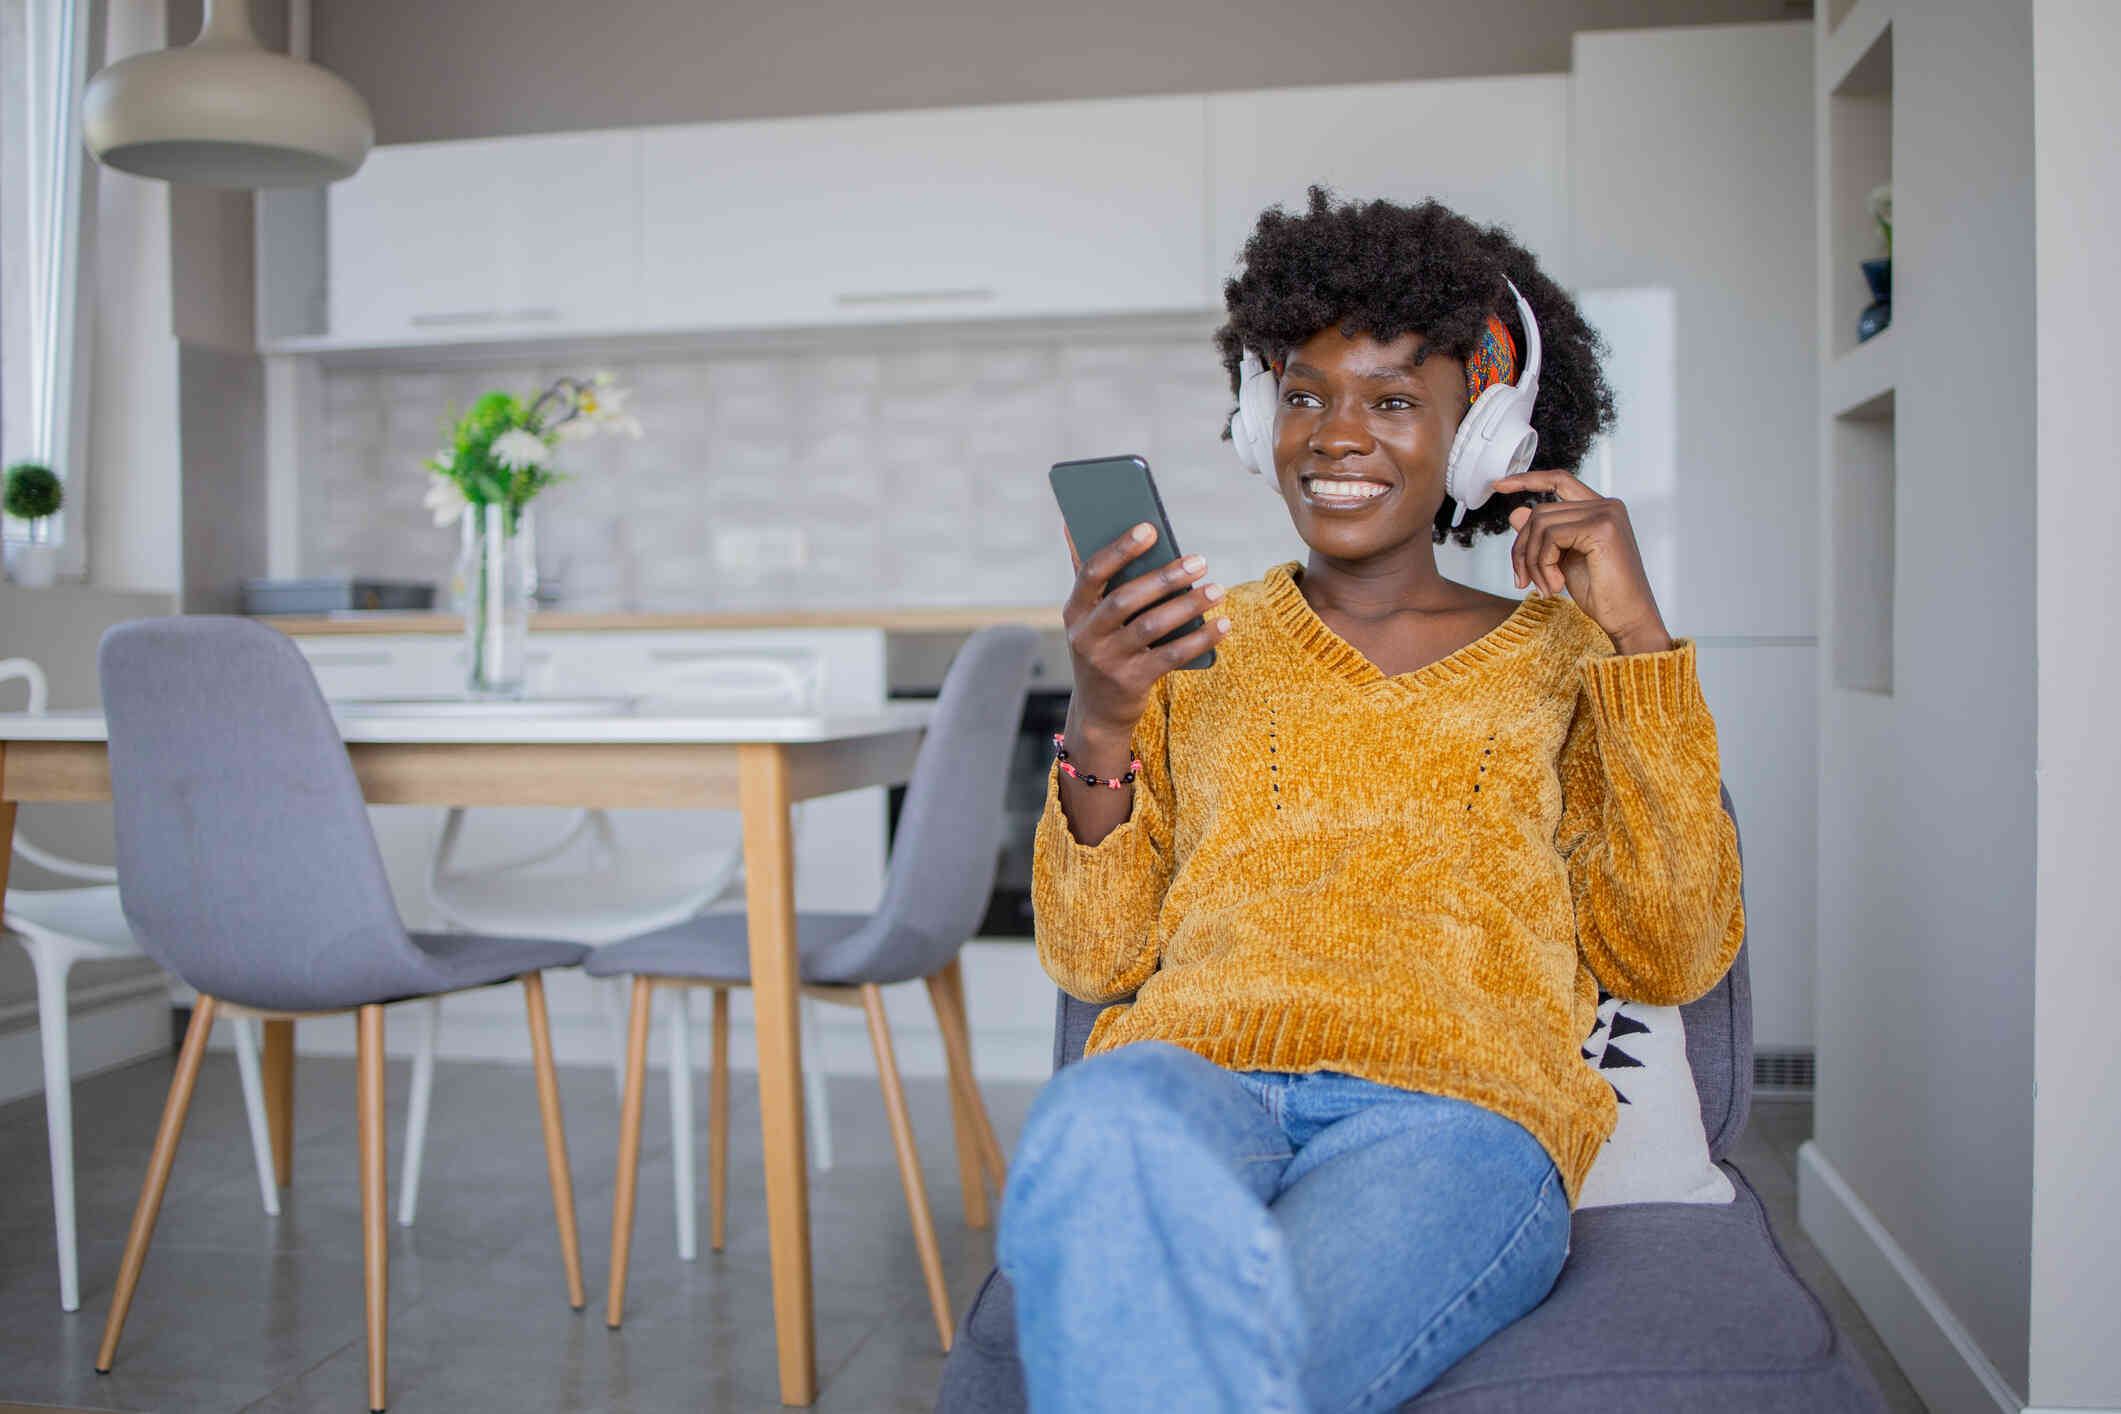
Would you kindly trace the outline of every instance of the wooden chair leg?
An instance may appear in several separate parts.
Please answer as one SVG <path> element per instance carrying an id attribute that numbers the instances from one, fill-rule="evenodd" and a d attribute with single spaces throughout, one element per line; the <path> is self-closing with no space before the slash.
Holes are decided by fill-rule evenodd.
<path id="1" fill-rule="evenodd" d="M 569 1306 L 579 1312 L 586 1304 L 574 1199 L 541 973 L 532 972 L 522 977 L 540 1106 L 549 1178 L 566 1278 Z"/>
<path id="2" fill-rule="evenodd" d="M 100 1374 L 109 1372 L 151 1240 L 218 1005 L 216 999 L 203 995 L 197 998 L 170 1087 L 126 1245 L 95 1368 Z"/>
<path id="3" fill-rule="evenodd" d="M 954 1330 L 935 1229 L 927 1198 L 911 1124 L 879 986 L 865 983 L 860 990 L 878 1070 L 879 1081 L 890 1124 L 922 1269 L 943 1351 L 950 1351 Z"/>
<path id="4" fill-rule="evenodd" d="M 939 1009 L 939 1023 L 943 1028 L 946 1046 L 954 1044 L 962 1051 L 961 1069 L 965 1100 L 971 1109 L 980 1143 L 980 1148 L 996 1197 L 1002 1192 L 1007 1172 L 1005 1155 L 996 1135 L 973 1069 L 962 971 L 959 961 L 954 959 L 936 974 L 944 989 L 948 1006 L 949 1020 L 944 1023 Z"/>
<path id="5" fill-rule="evenodd" d="M 294 1021 L 287 1019 L 263 1021 L 261 1054 L 264 1096 L 269 1125 L 275 1178 L 280 1187 L 290 1186 L 292 1179 L 294 1104 Z"/>
<path id="6" fill-rule="evenodd" d="M 985 1165 L 972 1106 L 967 1097 L 968 1072 L 961 1062 L 953 1036 L 952 1016 L 945 987 L 934 975 L 924 979 L 943 1039 L 952 1113 L 952 1121 L 966 1226 L 975 1230 L 985 1229 L 989 1221 Z"/>
<path id="7" fill-rule="evenodd" d="M 713 1250 L 720 1251 L 724 1246 L 728 1183 L 729 1125 L 729 1064 L 730 994 L 728 988 L 714 988 L 713 993 L 713 1024 L 711 1050 L 709 1162 L 710 1168 L 711 1210 L 710 1242 Z"/>
<path id="8" fill-rule="evenodd" d="M 646 1061 L 653 982 L 643 975 L 633 979 L 621 1116 L 621 1131 L 614 1198 L 607 1306 L 607 1327 L 617 1329 L 621 1324 L 637 1191 Z"/>
<path id="9" fill-rule="evenodd" d="M 384 1123 L 384 1006 L 371 1004 L 360 1008 L 357 1023 L 357 1141 L 364 1249 L 369 1405 L 372 1412 L 386 1409 L 388 1282 L 386 1143 Z"/>

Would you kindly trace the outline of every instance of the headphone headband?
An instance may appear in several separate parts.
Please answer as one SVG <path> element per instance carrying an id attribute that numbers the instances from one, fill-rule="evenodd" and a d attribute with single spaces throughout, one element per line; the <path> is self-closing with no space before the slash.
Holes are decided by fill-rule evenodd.
<path id="1" fill-rule="evenodd" d="M 1526 337 L 1526 357 L 1522 372 L 1518 372 L 1515 343 L 1501 318 L 1491 313 L 1481 339 L 1467 360 L 1469 408 L 1456 433 L 1447 461 L 1446 493 L 1459 505 L 1454 527 L 1489 498 L 1494 481 L 1529 467 L 1538 440 L 1529 423 L 1537 395 L 1542 350 L 1537 321 L 1530 305 L 1512 281 L 1504 280 L 1515 300 Z M 1271 473 L 1279 370 L 1249 347 L 1241 355 L 1238 400 L 1228 428 L 1237 458 L 1256 475 Z"/>

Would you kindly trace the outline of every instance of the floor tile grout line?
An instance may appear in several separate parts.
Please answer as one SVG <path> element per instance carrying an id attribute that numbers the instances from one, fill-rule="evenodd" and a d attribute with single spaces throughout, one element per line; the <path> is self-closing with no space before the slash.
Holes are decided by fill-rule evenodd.
<path id="1" fill-rule="evenodd" d="M 313 1364 L 299 1371 L 289 1380 L 270 1389 L 256 1400 L 241 1407 L 235 1414 L 246 1414 L 283 1393 L 291 1393 L 309 1376 L 319 1371 L 324 1366 L 365 1341 L 365 1331 L 363 1335 L 334 1348 Z"/>

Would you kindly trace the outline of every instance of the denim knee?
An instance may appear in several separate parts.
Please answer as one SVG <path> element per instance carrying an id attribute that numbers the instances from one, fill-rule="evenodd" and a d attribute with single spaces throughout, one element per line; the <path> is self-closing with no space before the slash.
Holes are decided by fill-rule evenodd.
<path id="1" fill-rule="evenodd" d="M 1179 1047 L 1161 1042 L 1138 1042 L 1070 1064 L 1048 1081 L 1032 1104 L 1010 1165 L 1003 1198 L 1005 1237 L 1010 1213 L 1035 1200 L 1039 1192 L 1067 1191 L 1084 1166 L 1109 1155 L 1114 1140 L 1169 1130 L 1177 1089 L 1203 1069 L 1213 1072 L 1213 1064 Z M 1086 1133 L 1104 1142 L 1084 1143 Z"/>
<path id="2" fill-rule="evenodd" d="M 1163 1042 L 1144 1040 L 1067 1065 L 1048 1081 L 1033 1103 L 1020 1138 L 1020 1148 L 1027 1153 L 1052 1144 L 1069 1131 L 1089 1122 L 1115 1129 L 1137 1124 L 1157 1124 L 1161 1115 L 1168 1113 L 1176 1091 L 1189 1079 L 1214 1070 L 1212 1063 L 1182 1048 Z"/>

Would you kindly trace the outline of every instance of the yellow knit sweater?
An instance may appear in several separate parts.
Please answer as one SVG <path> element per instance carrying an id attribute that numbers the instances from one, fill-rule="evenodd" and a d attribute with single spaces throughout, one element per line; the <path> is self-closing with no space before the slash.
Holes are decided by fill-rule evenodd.
<path id="1" fill-rule="evenodd" d="M 1089 1002 L 1135 997 L 1099 1017 L 1088 1053 L 1148 1038 L 1177 1044 L 1231 1070 L 1342 1071 L 1391 1085 L 1461 1098 L 1520 1122 L 1554 1157 L 1572 1203 L 1617 1114 L 1611 1087 L 1580 1058 L 1601 983 L 1621 998 L 1672 1005 L 1703 995 L 1724 975 L 1744 936 L 1735 827 L 1720 806 L 1717 731 L 1699 691 L 1691 639 L 1664 653 L 1617 656 L 1607 635 L 1570 600 L 1532 596 L 1484 638 L 1419 671 L 1388 678 L 1310 610 L 1290 563 L 1228 593 L 1230 628 L 1212 669 L 1167 674 L 1133 738 L 1142 766 L 1129 819 L 1093 848 L 1075 840 L 1060 807 L 1056 769 L 1037 834 L 1033 890 L 1039 958 L 1060 987 Z"/>

